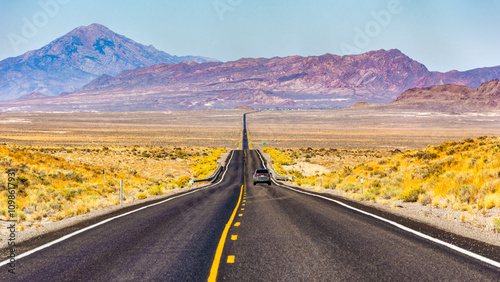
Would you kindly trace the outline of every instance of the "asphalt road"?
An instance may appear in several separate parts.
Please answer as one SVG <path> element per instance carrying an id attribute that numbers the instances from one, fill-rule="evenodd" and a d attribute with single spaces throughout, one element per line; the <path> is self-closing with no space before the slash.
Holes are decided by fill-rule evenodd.
<path id="1" fill-rule="evenodd" d="M 246 117 L 247 113 L 243 114 L 243 123 L 242 140 L 242 150 L 248 150 L 249 148 L 248 136 L 247 131 L 246 121 Z"/>
<path id="2" fill-rule="evenodd" d="M 276 185 L 258 184 L 253 186 L 248 178 L 244 210 L 240 209 L 239 226 L 230 228 L 229 236 L 236 235 L 236 240 L 227 240 L 224 249 L 225 256 L 234 256 L 234 263 L 221 263 L 217 280 L 272 281 L 278 280 L 291 281 L 331 280 L 381 281 L 393 280 L 400 281 L 448 281 L 452 280 L 471 281 L 500 281 L 500 269 L 493 267 L 380 221 L 333 203 L 327 200 L 306 195 Z M 251 175 L 252 170 L 263 165 L 256 152 L 250 150 L 245 173 Z M 223 255 L 222 262 L 228 261 Z"/>

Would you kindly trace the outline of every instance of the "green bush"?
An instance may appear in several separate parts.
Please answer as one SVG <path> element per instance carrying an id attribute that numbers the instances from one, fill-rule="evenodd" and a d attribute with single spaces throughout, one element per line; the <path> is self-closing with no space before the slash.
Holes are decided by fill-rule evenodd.
<path id="1" fill-rule="evenodd" d="M 149 196 L 150 195 L 162 195 L 163 193 L 163 191 L 161 187 L 159 186 L 154 186 L 148 189 Z"/>
<path id="2" fill-rule="evenodd" d="M 496 230 L 496 231 L 500 233 L 500 219 L 493 219 L 493 223 Z"/>
<path id="3" fill-rule="evenodd" d="M 399 196 L 403 191 L 400 187 L 396 186 L 389 186 L 381 191 L 381 197 L 384 199 L 391 199 L 391 198 Z"/>
<path id="4" fill-rule="evenodd" d="M 419 187 L 414 187 L 404 192 L 399 195 L 399 198 L 405 202 L 417 202 L 419 195 L 426 193 L 425 192 L 425 190 L 423 188 Z"/>

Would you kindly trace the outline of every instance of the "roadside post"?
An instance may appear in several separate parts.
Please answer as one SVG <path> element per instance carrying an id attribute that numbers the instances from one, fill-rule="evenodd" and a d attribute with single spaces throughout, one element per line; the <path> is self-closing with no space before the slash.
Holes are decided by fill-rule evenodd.
<path id="1" fill-rule="evenodd" d="M 363 190 L 363 177 L 361 177 L 360 182 L 361 182 L 361 186 L 362 194 L 364 193 Z"/>
<path id="2" fill-rule="evenodd" d="M 120 204 L 124 203 L 123 202 L 123 180 L 120 180 Z"/>

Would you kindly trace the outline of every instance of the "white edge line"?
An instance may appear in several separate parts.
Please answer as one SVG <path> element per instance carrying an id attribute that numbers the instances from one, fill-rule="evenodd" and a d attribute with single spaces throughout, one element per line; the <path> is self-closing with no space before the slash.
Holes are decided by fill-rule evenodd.
<path id="1" fill-rule="evenodd" d="M 320 198 L 330 201 L 347 208 L 369 216 L 392 225 L 403 230 L 428 240 L 438 244 L 449 248 L 453 250 L 471 257 L 493 266 L 500 268 L 500 262 L 493 260 L 472 252 L 451 244 L 435 238 L 412 229 L 387 219 L 370 213 L 356 208 L 336 200 L 326 197 L 312 193 L 307 192 L 295 189 L 281 184 L 272 179 L 273 182 L 277 185 L 296 192 Z M 265 163 L 260 154 L 257 150 L 257 152 L 262 163 L 265 167 Z"/>
<path id="2" fill-rule="evenodd" d="M 171 200 L 188 195 L 193 193 L 198 192 L 211 187 L 219 184 L 223 180 L 227 170 L 226 168 L 221 178 L 217 183 L 211 184 L 201 188 L 186 193 L 181 195 L 175 196 L 159 202 L 138 208 L 136 209 L 102 221 L 69 234 L 31 250 L 23 253 L 15 257 L 16 261 L 22 258 L 49 247 L 86 231 L 94 228 L 118 218 L 123 217 L 147 208 L 162 204 Z M 10 263 L 10 259 L 0 262 L 0 267 L 1 267 Z M 233 150 L 231 156 L 226 167 L 229 165 L 234 155 L 234 151 Z"/>

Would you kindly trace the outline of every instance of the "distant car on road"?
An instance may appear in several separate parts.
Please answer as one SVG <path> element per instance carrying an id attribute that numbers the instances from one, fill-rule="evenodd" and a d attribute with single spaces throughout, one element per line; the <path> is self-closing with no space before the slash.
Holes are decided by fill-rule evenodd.
<path id="1" fill-rule="evenodd" d="M 268 169 L 262 168 L 258 169 L 257 168 L 255 172 L 253 175 L 253 183 L 254 185 L 257 183 L 268 183 L 268 185 L 271 185 L 271 174 Z"/>

